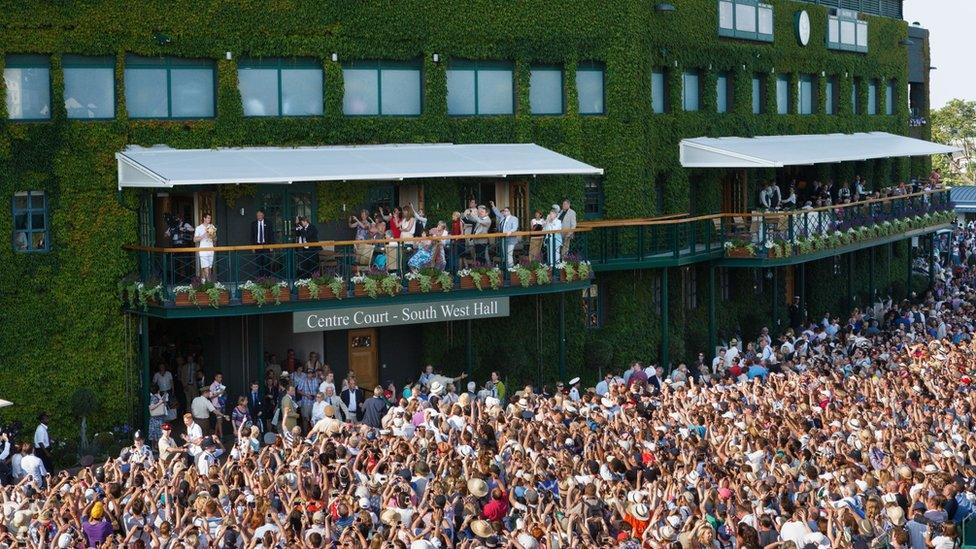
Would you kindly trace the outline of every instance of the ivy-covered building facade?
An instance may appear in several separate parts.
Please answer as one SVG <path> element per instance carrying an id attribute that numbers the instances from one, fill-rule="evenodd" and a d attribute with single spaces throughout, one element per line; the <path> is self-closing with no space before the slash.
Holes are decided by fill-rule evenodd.
<path id="1" fill-rule="evenodd" d="M 830 243 L 794 226 L 794 218 L 774 220 L 753 216 L 764 181 L 863 181 L 875 189 L 929 174 L 926 156 L 905 156 L 792 166 L 685 168 L 678 153 L 683 140 L 702 137 L 819 135 L 876 132 L 927 139 L 928 33 L 901 20 L 901 0 L 809 1 L 782 0 L 582 1 L 367 2 L 113 2 L 38 2 L 0 12 L 0 60 L 4 75 L 0 111 L 0 189 L 12 208 L 0 221 L 12 244 L 2 248 L 0 360 L 0 396 L 18 402 L 12 414 L 26 419 L 47 408 L 57 424 L 70 424 L 69 398 L 81 386 L 98 391 L 102 425 L 137 416 L 156 359 L 179 340 L 209 349 L 206 368 L 237 379 L 232 387 L 260 377 L 268 350 L 316 350 L 341 375 L 362 339 L 341 331 L 299 333 L 289 328 L 298 305 L 245 306 L 233 287 L 227 307 L 175 307 L 171 287 L 158 305 L 143 308 L 120 297 L 120 281 L 133 273 L 145 284 L 161 268 L 182 276 L 186 267 L 154 257 L 151 248 L 165 248 L 169 218 L 180 213 L 194 227 L 206 211 L 223 232 L 216 245 L 247 244 L 253 214 L 262 208 L 287 243 L 298 216 L 310 217 L 322 240 L 352 240 L 347 219 L 363 208 L 413 203 L 431 220 L 448 220 L 470 200 L 509 205 L 525 227 L 533 212 L 570 200 L 582 224 L 572 249 L 592 262 L 592 275 L 557 288 L 514 285 L 504 276 L 509 313 L 494 319 L 416 324 L 381 330 L 369 344 L 377 379 L 407 380 L 429 361 L 448 372 L 469 371 L 479 380 L 495 369 L 512 383 L 574 377 L 594 381 L 600 369 L 624 367 L 631 360 L 672 364 L 714 352 L 714 345 L 733 336 L 753 337 L 763 325 L 779 332 L 789 324 L 787 305 L 795 294 L 813 318 L 869 303 L 875 295 L 905 296 L 911 284 L 912 247 L 941 227 L 941 197 L 927 195 L 881 206 L 885 227 L 873 206 L 859 211 L 865 231 Z M 603 172 L 300 182 L 127 187 L 116 155 L 137 146 L 188 149 L 394 144 L 534 144 Z M 777 229 L 790 249 L 729 258 L 728 242 L 743 228 L 761 249 Z M 372 305 L 350 288 L 350 307 Z M 297 259 L 299 246 L 280 253 Z M 229 254 L 227 269 L 241 268 Z"/>

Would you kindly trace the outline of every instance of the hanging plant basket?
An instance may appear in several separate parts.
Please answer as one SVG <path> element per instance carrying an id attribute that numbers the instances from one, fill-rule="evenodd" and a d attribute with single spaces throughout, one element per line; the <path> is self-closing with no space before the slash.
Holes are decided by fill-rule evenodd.
<path id="1" fill-rule="evenodd" d="M 318 295 L 317 299 L 321 300 L 324 299 L 337 299 L 336 295 L 329 286 L 319 286 Z M 298 286 L 297 300 L 306 301 L 313 300 L 310 290 L 307 286 Z"/>
<path id="2" fill-rule="evenodd" d="M 174 302 L 176 306 L 196 306 L 200 307 L 212 305 L 210 301 L 210 297 L 208 293 L 204 292 L 195 292 L 196 302 L 191 301 L 190 293 L 180 292 L 175 295 L 175 300 Z M 221 306 L 225 306 L 229 304 L 229 292 L 225 290 L 220 292 L 217 304 Z"/>

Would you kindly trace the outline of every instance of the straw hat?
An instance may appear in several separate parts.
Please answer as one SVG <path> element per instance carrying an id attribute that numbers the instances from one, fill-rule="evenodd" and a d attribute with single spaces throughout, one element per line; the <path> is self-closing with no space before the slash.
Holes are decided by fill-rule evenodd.
<path id="1" fill-rule="evenodd" d="M 402 521 L 402 518 L 399 512 L 391 508 L 387 508 L 381 513 L 380 518 L 381 522 L 389 526 L 392 526 Z"/>
<path id="2" fill-rule="evenodd" d="M 633 516 L 637 519 L 641 521 L 645 521 L 649 520 L 649 509 L 647 505 L 642 503 L 630 503 L 627 508 L 629 514 Z"/>
<path id="3" fill-rule="evenodd" d="M 438 381 L 433 381 L 430 386 L 430 395 L 440 395 L 444 392 L 444 387 L 442 383 Z"/>
<path id="4" fill-rule="evenodd" d="M 495 534 L 495 533 L 492 527 L 486 520 L 479 519 L 472 522 L 470 526 L 472 532 L 477 536 L 481 538 L 486 538 Z"/>
<path id="5" fill-rule="evenodd" d="M 885 511 L 889 519 L 895 527 L 900 527 L 906 523 L 904 510 L 899 505 L 890 505 L 885 507 Z"/>
<path id="6" fill-rule="evenodd" d="M 472 478 L 467 481 L 467 486 L 469 493 L 473 495 L 478 498 L 483 497 L 488 494 L 488 488 L 487 484 L 483 479 L 477 478 Z"/>

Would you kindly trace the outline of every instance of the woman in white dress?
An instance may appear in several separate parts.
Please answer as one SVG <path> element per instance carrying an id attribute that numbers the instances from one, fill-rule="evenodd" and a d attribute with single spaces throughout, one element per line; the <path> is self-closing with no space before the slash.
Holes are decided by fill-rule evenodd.
<path id="1" fill-rule="evenodd" d="M 216 229 L 211 223 L 213 217 L 209 214 L 204 214 L 201 224 L 196 227 L 194 234 L 194 242 L 197 242 L 200 248 L 210 248 L 214 246 L 216 241 Z M 212 275 L 212 268 L 214 261 L 214 251 L 203 251 L 198 253 L 199 265 L 202 279 L 206 280 L 210 280 Z"/>

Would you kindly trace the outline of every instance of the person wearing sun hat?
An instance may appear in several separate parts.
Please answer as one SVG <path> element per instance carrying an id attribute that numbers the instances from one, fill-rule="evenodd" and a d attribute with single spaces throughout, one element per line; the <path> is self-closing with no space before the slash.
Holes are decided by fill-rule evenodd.
<path id="1" fill-rule="evenodd" d="M 569 387 L 568 395 L 569 399 L 573 402 L 577 402 L 581 400 L 579 389 L 580 377 L 575 377 L 570 379 L 568 383 Z"/>

